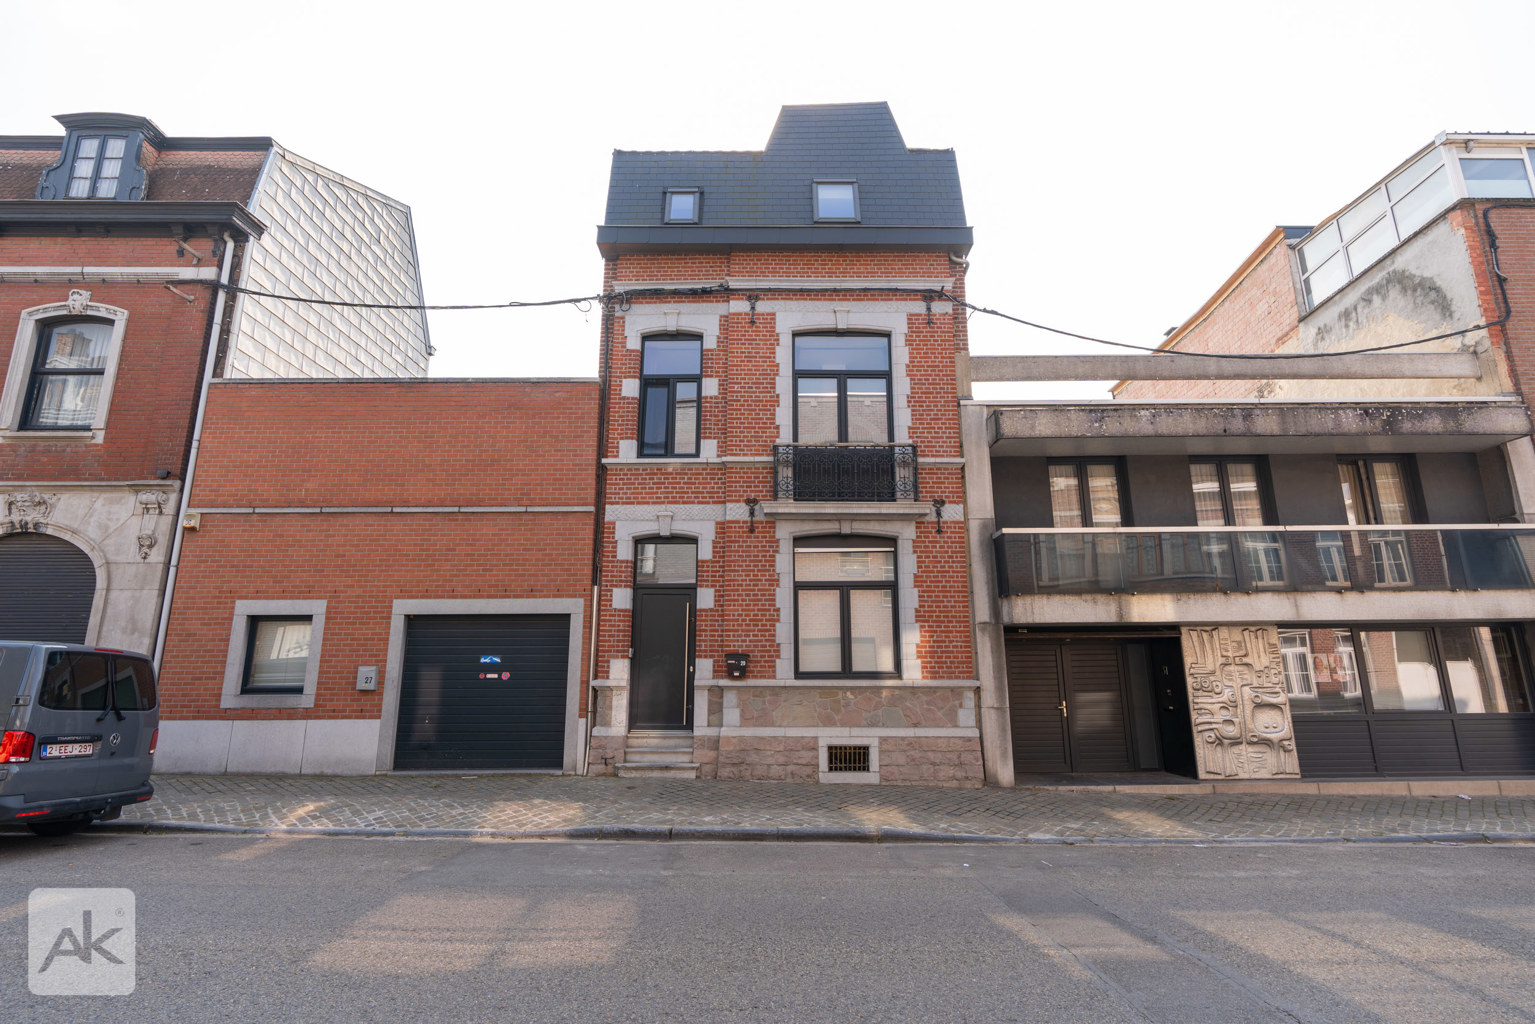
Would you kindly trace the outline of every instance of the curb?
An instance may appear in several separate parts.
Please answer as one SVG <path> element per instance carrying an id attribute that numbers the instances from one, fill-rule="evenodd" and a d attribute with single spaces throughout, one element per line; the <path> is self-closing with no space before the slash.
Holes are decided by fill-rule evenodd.
<path id="1" fill-rule="evenodd" d="M 298 835 L 346 837 L 483 838 L 522 840 L 766 842 L 911 843 L 1116 846 L 1125 845 L 1227 846 L 1236 845 L 1297 844 L 1535 844 L 1535 833 L 1457 833 L 1344 836 L 1252 837 L 1220 837 L 1012 836 L 946 832 L 888 827 L 629 825 L 583 826 L 529 830 L 312 826 L 243 826 L 201 822 L 122 820 L 96 823 L 93 830 L 131 833 L 194 832 L 245 835 Z"/>

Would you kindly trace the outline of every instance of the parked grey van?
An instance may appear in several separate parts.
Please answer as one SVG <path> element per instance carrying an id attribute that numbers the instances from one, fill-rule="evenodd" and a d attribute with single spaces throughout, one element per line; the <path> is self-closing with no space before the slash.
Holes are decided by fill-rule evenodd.
<path id="1" fill-rule="evenodd" d="M 149 780 L 158 733 L 158 706 L 153 666 L 146 656 L 129 652 L 61 643 L 24 643 L 0 641 L 0 709 L 8 713 L 0 746 L 0 823 L 24 824 L 39 835 L 66 835 L 94 821 L 119 817 L 122 806 L 151 799 L 154 790 Z"/>

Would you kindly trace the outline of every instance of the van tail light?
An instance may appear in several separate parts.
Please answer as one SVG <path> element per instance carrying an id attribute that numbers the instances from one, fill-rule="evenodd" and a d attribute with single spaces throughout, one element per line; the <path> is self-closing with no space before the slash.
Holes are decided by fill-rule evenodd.
<path id="1" fill-rule="evenodd" d="M 0 742 L 0 763 L 26 762 L 32 760 L 35 738 L 32 733 L 17 731 L 5 731 Z"/>
<path id="2" fill-rule="evenodd" d="M 152 734 L 151 740 L 148 751 L 148 755 L 154 755 L 157 747 L 159 730 L 157 727 Z"/>

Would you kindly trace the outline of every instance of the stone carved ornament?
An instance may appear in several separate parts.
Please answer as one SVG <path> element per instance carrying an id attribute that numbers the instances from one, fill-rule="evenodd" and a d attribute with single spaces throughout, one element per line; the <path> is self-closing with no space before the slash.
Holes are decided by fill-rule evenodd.
<path id="1" fill-rule="evenodd" d="M 80 289 L 71 289 L 68 294 L 67 303 L 70 313 L 77 315 L 84 313 L 92 298 L 92 291 Z"/>
<path id="2" fill-rule="evenodd" d="M 5 517 L 9 520 L 8 532 L 45 532 L 46 522 L 54 511 L 57 503 L 58 495 L 47 495 L 34 491 L 23 491 L 6 494 L 4 502 Z"/>
<path id="3" fill-rule="evenodd" d="M 1243 778 L 1254 779 L 1299 777 L 1299 771 L 1277 630 L 1268 626 L 1227 626 L 1182 629 L 1182 642 L 1200 778 Z"/>
<path id="4" fill-rule="evenodd" d="M 140 558 L 145 561 L 156 544 L 156 538 L 148 517 L 164 515 L 167 498 L 165 493 L 153 490 L 142 490 L 137 492 L 136 499 L 140 508 L 141 520 L 140 532 L 137 537 Z"/>

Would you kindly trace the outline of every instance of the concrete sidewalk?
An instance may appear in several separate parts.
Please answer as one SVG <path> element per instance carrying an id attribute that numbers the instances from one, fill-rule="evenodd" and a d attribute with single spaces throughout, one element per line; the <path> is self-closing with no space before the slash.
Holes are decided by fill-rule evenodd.
<path id="1" fill-rule="evenodd" d="M 194 829 L 241 832 L 406 835 L 476 835 L 516 838 L 900 841 L 1135 842 L 1393 841 L 1535 842 L 1535 795 L 1477 795 L 1488 787 L 1467 781 L 1463 796 L 1294 792 L 1135 792 L 1132 787 L 986 789 L 596 778 L 547 774 L 385 774 L 371 777 L 157 775 L 155 799 L 126 810 L 119 821 L 98 826 L 123 829 Z"/>

